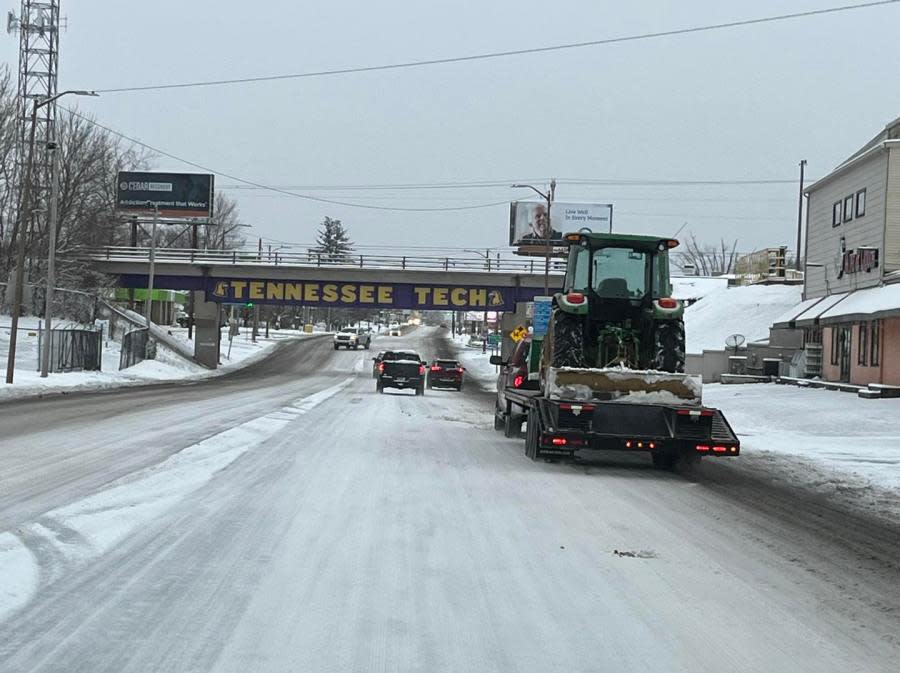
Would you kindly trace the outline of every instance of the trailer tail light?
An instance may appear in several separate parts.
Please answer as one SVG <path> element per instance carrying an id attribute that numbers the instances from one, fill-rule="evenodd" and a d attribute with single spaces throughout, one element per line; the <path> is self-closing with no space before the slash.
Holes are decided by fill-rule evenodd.
<path id="1" fill-rule="evenodd" d="M 520 388 L 524 381 L 524 377 L 520 375 L 515 376 L 515 377 L 513 381 L 513 386 L 516 388 Z"/>
<path id="2" fill-rule="evenodd" d="M 656 447 L 656 444 L 653 442 L 649 442 L 648 444 L 648 448 L 653 449 L 657 448 Z"/>
<path id="3" fill-rule="evenodd" d="M 441 367 L 436 365 L 434 365 L 429 369 L 433 372 L 441 371 Z"/>
<path id="4" fill-rule="evenodd" d="M 626 440 L 625 445 L 626 448 L 628 449 L 632 448 L 633 444 L 634 443 L 630 440 Z"/>
<path id="5" fill-rule="evenodd" d="M 699 452 L 709 452 L 711 448 L 707 445 L 697 445 L 695 449 Z"/>
<path id="6" fill-rule="evenodd" d="M 660 307 L 666 309 L 674 309 L 678 307 L 678 301 L 673 298 L 660 298 L 657 303 Z"/>
<path id="7" fill-rule="evenodd" d="M 580 304 L 584 303 L 586 299 L 584 294 L 577 292 L 569 292 L 566 296 L 566 301 L 571 304 Z"/>

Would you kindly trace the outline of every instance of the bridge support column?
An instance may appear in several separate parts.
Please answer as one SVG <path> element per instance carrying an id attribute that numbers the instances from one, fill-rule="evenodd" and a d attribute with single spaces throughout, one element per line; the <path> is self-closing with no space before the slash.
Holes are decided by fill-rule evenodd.
<path id="1" fill-rule="evenodd" d="M 219 305 L 214 302 L 208 302 L 205 295 L 205 291 L 192 291 L 194 310 L 195 333 L 194 338 L 194 356 L 196 361 L 203 366 L 213 369 L 217 368 L 219 361 L 220 329 L 219 316 Z"/>

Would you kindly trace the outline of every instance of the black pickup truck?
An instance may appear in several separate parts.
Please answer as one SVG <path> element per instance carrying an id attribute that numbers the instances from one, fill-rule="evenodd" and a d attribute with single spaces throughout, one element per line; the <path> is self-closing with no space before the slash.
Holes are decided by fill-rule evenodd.
<path id="1" fill-rule="evenodd" d="M 382 393 L 386 387 L 403 389 L 408 388 L 414 389 L 416 395 L 424 395 L 426 375 L 426 366 L 423 360 L 415 351 L 387 351 L 383 355 L 378 367 L 378 373 L 376 387 L 377 392 Z"/>

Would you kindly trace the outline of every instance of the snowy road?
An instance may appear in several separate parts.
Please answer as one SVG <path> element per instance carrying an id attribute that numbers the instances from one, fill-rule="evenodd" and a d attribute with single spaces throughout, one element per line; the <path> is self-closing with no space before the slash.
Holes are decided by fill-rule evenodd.
<path id="1" fill-rule="evenodd" d="M 694 479 L 652 471 L 644 461 L 605 461 L 589 466 L 540 465 L 524 459 L 522 442 L 492 432 L 490 397 L 479 391 L 375 394 L 368 352 L 333 352 L 327 340 L 293 345 L 262 365 L 211 384 L 1 406 L 0 471 L 0 565 L 19 573 L 19 601 L 0 625 L 0 671 L 224 671 L 562 671 L 759 672 L 894 671 L 900 643 L 900 542 L 896 529 L 842 512 L 737 465 L 711 465 Z M 445 354 L 443 343 L 421 330 L 390 344 L 412 345 L 428 356 Z M 0 601 L 14 593 L 0 573 Z"/>

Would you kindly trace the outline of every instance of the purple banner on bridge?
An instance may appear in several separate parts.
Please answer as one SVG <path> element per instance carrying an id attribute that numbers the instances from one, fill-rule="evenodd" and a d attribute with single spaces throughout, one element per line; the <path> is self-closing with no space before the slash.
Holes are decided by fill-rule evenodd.
<path id="1" fill-rule="evenodd" d="M 516 288 L 455 285 L 318 281 L 298 281 L 235 279 L 208 279 L 206 290 L 207 300 L 224 303 L 288 304 L 309 306 L 340 307 L 368 307 L 389 309 L 514 311 L 516 301 L 525 301 Z"/>

